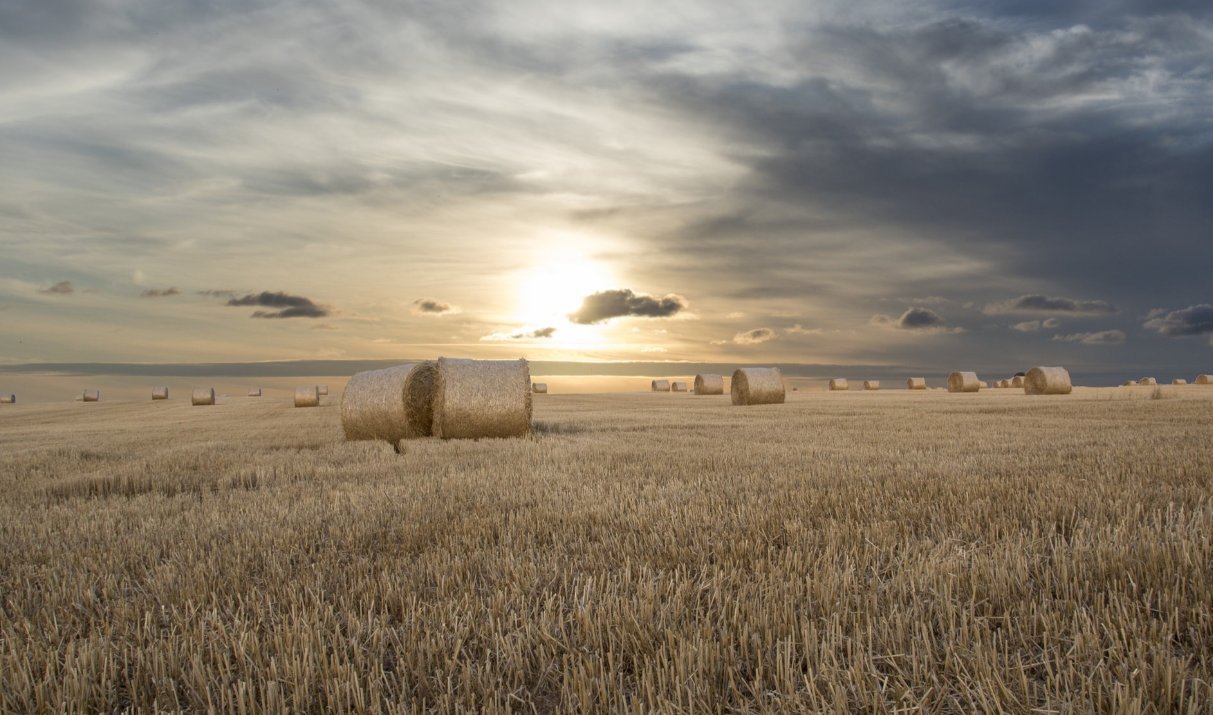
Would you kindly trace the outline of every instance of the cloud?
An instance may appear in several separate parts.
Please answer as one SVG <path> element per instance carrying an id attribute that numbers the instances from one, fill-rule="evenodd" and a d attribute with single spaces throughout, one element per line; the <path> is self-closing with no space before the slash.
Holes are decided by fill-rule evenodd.
<path id="1" fill-rule="evenodd" d="M 229 289 L 207 289 L 196 291 L 197 295 L 212 297 L 229 298 L 234 298 L 237 293 L 237 291 Z"/>
<path id="2" fill-rule="evenodd" d="M 318 305 L 307 297 L 290 295 L 283 292 L 272 292 L 265 291 L 255 294 L 249 294 L 239 298 L 234 297 L 228 300 L 226 306 L 257 306 L 276 309 L 269 311 L 257 310 L 249 317 L 271 319 L 302 318 L 321 318 L 330 315 L 330 310 L 326 307 Z"/>
<path id="3" fill-rule="evenodd" d="M 537 339 L 545 339 L 552 338 L 557 330 L 555 327 L 546 327 L 528 331 L 525 330 L 513 333 L 494 333 L 480 337 L 480 341 L 496 342 L 519 341 Z"/>
<path id="4" fill-rule="evenodd" d="M 69 295 L 75 293 L 75 288 L 71 282 L 66 280 L 58 282 L 47 288 L 39 290 L 42 293 L 52 295 Z"/>
<path id="5" fill-rule="evenodd" d="M 645 353 L 665 353 L 669 351 L 665 347 L 657 346 L 648 346 L 643 348 L 642 348 L 640 352 Z"/>
<path id="6" fill-rule="evenodd" d="M 1213 333 L 1213 305 L 1207 304 L 1200 304 L 1169 312 L 1162 312 L 1155 314 L 1144 323 L 1145 327 L 1156 331 L 1162 335 L 1176 337 L 1201 335 Z"/>
<path id="7" fill-rule="evenodd" d="M 800 324 L 796 324 L 784 331 L 788 334 L 801 335 L 821 335 L 824 331 L 819 328 L 805 328 Z"/>
<path id="8" fill-rule="evenodd" d="M 152 288 L 146 289 L 140 293 L 140 298 L 159 298 L 179 295 L 180 293 L 179 289 L 175 287 L 169 287 L 162 289 L 154 289 Z"/>
<path id="9" fill-rule="evenodd" d="M 448 303 L 432 299 L 422 298 L 414 301 L 412 311 L 414 315 L 440 315 L 459 312 L 457 308 Z"/>
<path id="10" fill-rule="evenodd" d="M 685 309 L 688 305 L 685 299 L 675 294 L 668 294 L 660 298 L 647 295 L 639 295 L 628 289 L 603 291 L 587 296 L 578 310 L 568 316 L 571 321 L 578 324 L 595 324 L 614 318 L 631 316 L 636 317 L 659 318 L 670 317 Z"/>
<path id="11" fill-rule="evenodd" d="M 1091 300 L 1083 301 L 1060 297 L 1052 297 L 1039 294 L 1030 294 L 1006 301 L 986 305 L 982 311 L 989 315 L 1024 313 L 1061 313 L 1073 315 L 1106 315 L 1118 313 L 1118 309 L 1101 300 Z"/>
<path id="12" fill-rule="evenodd" d="M 910 307 L 899 317 L 895 319 L 887 315 L 879 314 L 872 316 L 869 322 L 873 325 L 926 334 L 957 334 L 965 332 L 962 327 L 949 327 L 941 316 L 930 309 L 919 307 Z"/>
<path id="13" fill-rule="evenodd" d="M 1126 335 L 1123 331 L 1114 329 L 1095 332 L 1088 332 L 1076 333 L 1065 335 L 1057 335 L 1053 336 L 1052 340 L 1062 342 L 1071 342 L 1089 345 L 1112 345 L 1125 343 Z"/>
<path id="14" fill-rule="evenodd" d="M 1023 332 L 1037 332 L 1042 329 L 1056 329 L 1060 327 L 1061 323 L 1057 318 L 1049 318 L 1042 320 L 1035 320 L 1019 322 L 1011 326 L 1012 330 Z"/>
<path id="15" fill-rule="evenodd" d="M 770 328 L 760 327 L 736 334 L 732 339 L 732 343 L 740 345 L 751 345 L 763 343 L 775 339 L 777 333 Z"/>

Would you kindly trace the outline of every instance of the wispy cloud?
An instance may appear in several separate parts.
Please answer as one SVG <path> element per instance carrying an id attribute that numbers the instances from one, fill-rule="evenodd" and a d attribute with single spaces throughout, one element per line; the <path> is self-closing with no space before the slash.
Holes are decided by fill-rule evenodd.
<path id="1" fill-rule="evenodd" d="M 426 315 L 435 316 L 459 312 L 457 308 L 448 303 L 433 299 L 421 298 L 413 302 L 412 312 L 416 315 Z"/>
<path id="2" fill-rule="evenodd" d="M 1103 300 L 1077 300 L 1061 297 L 1053 297 L 1037 294 L 1029 294 L 1005 301 L 986 305 L 983 311 L 989 315 L 1014 314 L 1019 313 L 1023 314 L 1060 313 L 1072 315 L 1108 315 L 1117 313 L 1118 309 Z"/>
<path id="3" fill-rule="evenodd" d="M 140 298 L 160 298 L 180 295 L 180 290 L 175 287 L 167 287 L 169 288 L 157 289 L 151 288 L 143 290 L 140 294 Z"/>
<path id="4" fill-rule="evenodd" d="M 72 282 L 64 280 L 56 283 L 46 288 L 40 290 L 41 293 L 51 295 L 69 295 L 75 293 L 75 288 Z"/>
<path id="5" fill-rule="evenodd" d="M 555 327 L 546 327 L 532 330 L 524 330 L 511 333 L 494 333 L 480 337 L 480 340 L 487 342 L 504 342 L 548 339 L 553 337 L 557 330 Z"/>
<path id="6" fill-rule="evenodd" d="M 1094 332 L 1086 332 L 1063 335 L 1056 335 L 1052 338 L 1054 341 L 1078 343 L 1088 345 L 1115 345 L 1125 343 L 1127 334 L 1120 330 L 1113 329 Z"/>
<path id="7" fill-rule="evenodd" d="M 272 292 L 265 291 L 255 294 L 249 294 L 239 298 L 230 298 L 225 305 L 234 307 L 249 306 L 257 306 L 275 309 L 268 311 L 257 310 L 249 317 L 271 319 L 306 318 L 320 318 L 328 316 L 331 312 L 328 308 L 317 304 L 309 298 L 287 294 L 283 292 Z"/>

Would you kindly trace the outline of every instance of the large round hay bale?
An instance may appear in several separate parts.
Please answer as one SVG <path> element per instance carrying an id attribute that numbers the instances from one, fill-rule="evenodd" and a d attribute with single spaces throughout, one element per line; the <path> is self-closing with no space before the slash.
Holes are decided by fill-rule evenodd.
<path id="1" fill-rule="evenodd" d="M 197 406 L 215 405 L 215 392 L 213 388 L 197 388 L 192 391 L 191 398 L 191 406 Z"/>
<path id="2" fill-rule="evenodd" d="M 1153 377 L 1143 377 L 1138 380 L 1137 383 L 1140 386 L 1153 386 L 1157 385 L 1157 380 Z"/>
<path id="3" fill-rule="evenodd" d="M 716 374 L 699 374 L 695 376 L 694 385 L 694 393 L 698 395 L 722 395 L 724 384 L 723 376 Z"/>
<path id="4" fill-rule="evenodd" d="M 298 408 L 303 407 L 315 407 L 319 406 L 320 398 L 318 386 L 314 385 L 296 387 L 294 401 L 294 406 Z"/>
<path id="5" fill-rule="evenodd" d="M 874 391 L 880 389 L 880 380 L 865 380 L 863 383 L 863 390 Z"/>
<path id="6" fill-rule="evenodd" d="M 440 358 L 437 362 L 433 407 L 433 435 L 445 439 L 525 436 L 530 432 L 532 409 L 529 364 L 525 359 L 510 361 L 473 360 Z"/>
<path id="7" fill-rule="evenodd" d="M 99 390 L 89 390 L 87 389 L 83 391 L 82 400 L 84 402 L 99 402 L 101 398 L 101 394 Z"/>
<path id="8" fill-rule="evenodd" d="M 845 391 L 849 390 L 849 385 L 846 378 L 835 378 L 829 380 L 829 391 Z"/>
<path id="9" fill-rule="evenodd" d="M 160 400 L 167 400 L 169 397 L 169 391 L 167 386 L 160 386 L 158 387 L 153 387 L 151 398 L 153 401 Z"/>
<path id="10" fill-rule="evenodd" d="M 532 383 L 532 392 L 536 394 L 546 394 L 548 391 L 548 385 L 545 383 L 534 382 L 536 383 Z"/>
<path id="11" fill-rule="evenodd" d="M 407 364 L 388 368 L 357 373 L 350 378 L 342 395 L 340 408 L 343 431 L 348 441 L 382 439 L 394 444 L 401 440 L 429 436 L 432 431 L 432 405 L 436 363 L 428 361 L 417 364 Z"/>
<path id="12" fill-rule="evenodd" d="M 11 393 L 9 394 L 0 395 L 0 404 L 15 404 L 17 400 L 16 395 Z"/>
<path id="13" fill-rule="evenodd" d="M 329 389 L 327 385 L 318 385 L 317 387 L 319 395 L 323 396 L 327 396 L 329 393 Z"/>
<path id="14" fill-rule="evenodd" d="M 1063 395 L 1070 394 L 1072 390 L 1071 376 L 1064 367 L 1041 367 L 1034 367 L 1027 372 L 1024 385 L 1025 395 Z"/>
<path id="15" fill-rule="evenodd" d="M 731 382 L 731 397 L 733 405 L 746 405 L 779 404 L 785 402 L 786 395 L 781 371 L 777 368 L 741 368 L 734 371 Z"/>
<path id="16" fill-rule="evenodd" d="M 1183 378 L 1175 378 L 1172 382 L 1173 385 L 1187 385 L 1188 381 Z"/>
<path id="17" fill-rule="evenodd" d="M 667 392 L 671 391 L 671 385 L 669 380 L 665 379 L 655 379 L 651 381 L 651 391 L 656 392 Z"/>
<path id="18" fill-rule="evenodd" d="M 671 392 L 688 392 L 688 383 L 685 381 L 680 381 L 676 380 L 671 382 Z"/>
<path id="19" fill-rule="evenodd" d="M 973 393 L 980 391 L 980 382 L 975 372 L 957 371 L 950 373 L 947 382 L 947 388 L 950 393 Z"/>
<path id="20" fill-rule="evenodd" d="M 911 390 L 927 390 L 927 384 L 925 378 L 921 377 L 911 377 L 906 380 L 906 389 Z"/>
<path id="21" fill-rule="evenodd" d="M 259 386 L 254 388 L 250 388 L 247 393 L 247 397 L 262 397 L 262 390 Z"/>
<path id="22" fill-rule="evenodd" d="M 1209 385 L 1213 384 L 1213 375 L 1207 374 L 1200 374 L 1195 379 L 1195 384 L 1202 385 Z"/>
<path id="23" fill-rule="evenodd" d="M 1016 388 L 1023 388 L 1025 381 L 1025 375 L 1017 375 L 1012 378 L 1011 383 L 1011 387 Z"/>

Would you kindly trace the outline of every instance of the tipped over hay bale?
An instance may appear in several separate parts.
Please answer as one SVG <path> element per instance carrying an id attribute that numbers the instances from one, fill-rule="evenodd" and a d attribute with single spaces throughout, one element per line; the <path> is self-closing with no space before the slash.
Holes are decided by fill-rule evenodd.
<path id="1" fill-rule="evenodd" d="M 546 394 L 548 391 L 548 387 L 546 383 L 537 383 L 532 383 L 532 392 L 538 394 Z"/>
<path id="2" fill-rule="evenodd" d="M 1157 385 L 1157 380 L 1153 377 L 1143 377 L 1136 382 L 1140 386 L 1153 386 Z"/>
<path id="3" fill-rule="evenodd" d="M 319 395 L 323 396 L 327 396 L 329 393 L 329 389 L 327 385 L 318 385 L 317 387 Z"/>
<path id="4" fill-rule="evenodd" d="M 262 390 L 259 386 L 254 388 L 250 388 L 247 393 L 248 397 L 262 397 Z"/>
<path id="5" fill-rule="evenodd" d="M 294 401 L 294 407 L 318 407 L 320 400 L 319 390 L 318 386 L 312 385 L 296 387 Z"/>
<path id="6" fill-rule="evenodd" d="M 972 393 L 980 391 L 980 382 L 975 372 L 958 371 L 950 373 L 947 382 L 947 388 L 950 393 Z"/>
<path id="7" fill-rule="evenodd" d="M 846 391 L 850 389 L 846 378 L 834 378 L 829 381 L 829 391 Z"/>
<path id="8" fill-rule="evenodd" d="M 1025 376 L 1017 375 L 1012 378 L 1010 386 L 1014 388 L 1023 388 L 1025 381 Z"/>
<path id="9" fill-rule="evenodd" d="M 1195 380 L 1195 384 L 1202 385 L 1209 385 L 1213 384 L 1213 375 L 1207 374 L 1202 374 L 1197 376 Z"/>
<path id="10" fill-rule="evenodd" d="M 778 368 L 743 368 L 735 370 L 732 376 L 731 387 L 732 405 L 784 404 L 786 396 L 782 375 Z"/>
<path id="11" fill-rule="evenodd" d="M 919 377 L 913 377 L 906 380 L 906 389 L 911 390 L 927 390 L 927 384 L 925 378 Z"/>
<path id="12" fill-rule="evenodd" d="M 7 394 L 3 395 L 0 395 L 0 404 L 15 404 L 17 400 L 15 394 Z"/>
<path id="13" fill-rule="evenodd" d="M 1045 367 L 1034 367 L 1028 371 L 1025 380 L 1024 388 L 1027 395 L 1066 395 L 1071 393 L 1072 387 L 1070 375 L 1064 367 Z"/>
<path id="14" fill-rule="evenodd" d="M 347 440 L 365 440 L 382 439 L 394 444 L 400 440 L 429 436 L 432 432 L 434 379 L 436 371 L 436 363 L 429 361 L 417 364 L 407 364 L 384 369 L 357 373 L 350 378 L 343 393 L 340 406 L 343 431 Z"/>
<path id="15" fill-rule="evenodd" d="M 688 383 L 685 381 L 671 381 L 671 392 L 688 392 Z"/>
<path id="16" fill-rule="evenodd" d="M 526 436 L 530 432 L 532 409 L 529 363 L 524 359 L 504 361 L 440 358 L 437 363 L 433 405 L 433 436 L 446 439 Z"/>
<path id="17" fill-rule="evenodd" d="M 85 389 L 82 396 L 82 401 L 87 402 L 99 402 L 101 398 L 100 390 L 89 390 Z"/>
<path id="18" fill-rule="evenodd" d="M 663 379 L 656 379 L 651 381 L 651 390 L 654 392 L 667 392 L 671 391 L 670 381 Z"/>
<path id="19" fill-rule="evenodd" d="M 863 383 L 863 390 L 874 391 L 880 389 L 880 380 L 865 380 Z"/>
<path id="20" fill-rule="evenodd" d="M 1183 378 L 1176 378 L 1172 380 L 1172 385 L 1187 385 L 1188 381 Z"/>
<path id="21" fill-rule="evenodd" d="M 193 390 L 191 397 L 191 406 L 197 406 L 215 405 L 215 392 L 213 388 L 198 388 Z"/>
<path id="22" fill-rule="evenodd" d="M 151 398 L 153 401 L 158 400 L 167 400 L 169 396 L 169 389 L 165 386 L 161 386 L 152 388 L 152 394 Z"/>
<path id="23" fill-rule="evenodd" d="M 724 383 L 723 376 L 715 374 L 699 374 L 695 377 L 694 384 L 694 393 L 698 395 L 722 395 Z"/>

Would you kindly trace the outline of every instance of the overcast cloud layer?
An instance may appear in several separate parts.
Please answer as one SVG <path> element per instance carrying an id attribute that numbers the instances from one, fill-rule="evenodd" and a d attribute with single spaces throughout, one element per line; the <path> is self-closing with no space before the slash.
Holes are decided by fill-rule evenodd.
<path id="1" fill-rule="evenodd" d="M 1208 372 L 1213 366 L 1208 270 L 1213 261 L 1213 10 L 1196 1 L 914 3 L 770 2 L 755 10 L 724 2 L 503 3 L 0 0 L 0 320 L 17 338 L 0 346 L 0 361 L 160 361 L 466 355 L 503 357 L 770 361 L 1008 370 L 1039 362 L 1103 370 Z M 566 306 L 571 260 L 605 267 L 606 276 Z M 540 305 L 550 287 L 552 316 L 519 310 L 524 298 Z"/>

